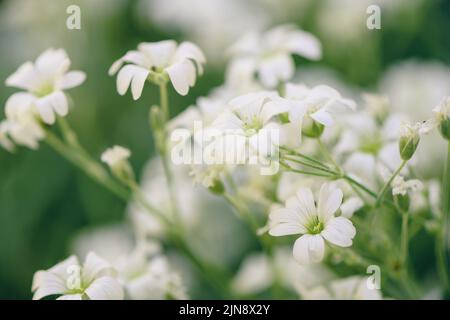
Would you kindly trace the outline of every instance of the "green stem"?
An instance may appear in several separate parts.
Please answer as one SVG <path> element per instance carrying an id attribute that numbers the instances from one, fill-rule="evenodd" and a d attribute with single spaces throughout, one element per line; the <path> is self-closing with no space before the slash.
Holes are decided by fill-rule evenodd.
<path id="1" fill-rule="evenodd" d="M 289 149 L 289 148 L 282 146 L 280 146 L 280 149 L 291 155 L 294 155 L 302 158 L 311 162 L 324 168 L 325 169 L 329 169 L 328 167 L 318 160 L 315 159 L 297 151 Z"/>
<path id="2" fill-rule="evenodd" d="M 449 223 L 448 222 L 450 218 L 450 139 L 447 142 L 447 160 L 445 164 L 444 171 L 442 186 L 442 208 L 441 227 L 436 238 L 436 252 L 438 265 L 438 269 L 440 277 L 446 291 L 450 290 L 450 281 L 448 269 L 448 263 L 447 259 Z"/>
<path id="3" fill-rule="evenodd" d="M 351 177 L 347 175 L 344 175 L 343 179 L 344 179 L 350 183 L 351 184 L 359 188 L 365 192 L 372 197 L 376 199 L 377 198 L 377 194 L 373 191 L 368 188 Z"/>
<path id="4" fill-rule="evenodd" d="M 326 173 L 322 173 L 307 171 L 295 169 L 290 166 L 286 163 L 280 160 L 280 162 L 279 163 L 289 171 L 292 172 L 305 175 L 308 175 L 322 177 L 331 178 L 333 179 L 337 177 Z"/>
<path id="5" fill-rule="evenodd" d="M 408 212 L 403 211 L 402 214 L 401 238 L 401 255 L 400 259 L 401 265 L 406 271 L 407 269 L 408 249 L 409 237 L 408 233 L 409 227 L 409 217 Z"/>
<path id="6" fill-rule="evenodd" d="M 396 170 L 392 175 L 390 178 L 383 186 L 377 197 L 376 205 L 379 206 L 383 200 L 384 197 L 388 189 L 395 178 L 402 170 L 404 168 L 408 161 L 407 160 L 403 160 L 399 167 Z"/>
<path id="7" fill-rule="evenodd" d="M 319 147 L 321 150 L 321 151 L 325 156 L 331 163 L 336 169 L 340 169 L 340 167 L 336 162 L 320 138 L 317 139 L 317 140 Z"/>
<path id="8" fill-rule="evenodd" d="M 123 200 L 128 201 L 129 197 L 129 193 L 127 189 L 122 187 L 119 183 L 112 179 L 108 173 L 101 165 L 77 152 L 66 145 L 55 135 L 50 131 L 46 130 L 46 135 L 45 142 L 63 157 L 86 173 L 89 177 Z"/>
<path id="9" fill-rule="evenodd" d="M 170 118 L 169 106 L 168 97 L 167 86 L 167 82 L 166 82 L 159 84 L 160 96 L 160 103 L 162 110 L 164 118 L 164 123 L 168 123 L 167 122 Z"/>
<path id="10" fill-rule="evenodd" d="M 289 161 L 305 166 L 321 171 L 329 173 L 333 175 L 337 175 L 338 173 L 335 172 L 322 166 L 311 164 L 307 162 L 293 158 L 292 156 L 286 155 L 284 158 Z"/>

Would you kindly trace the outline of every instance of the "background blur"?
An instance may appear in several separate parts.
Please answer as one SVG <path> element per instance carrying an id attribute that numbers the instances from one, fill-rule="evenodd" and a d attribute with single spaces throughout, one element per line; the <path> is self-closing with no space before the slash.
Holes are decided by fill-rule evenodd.
<path id="1" fill-rule="evenodd" d="M 310 84 L 323 82 L 337 86 L 350 94 L 359 90 L 384 93 L 390 96 L 394 108 L 407 108 L 420 119 L 446 94 L 450 94 L 450 1 L 444 0 L 247 0 L 69 0 L 0 0 L 0 77 L 3 81 L 25 61 L 34 59 L 48 47 L 65 48 L 72 61 L 72 68 L 87 72 L 87 83 L 70 91 L 74 104 L 68 119 L 78 133 L 81 141 L 93 155 L 99 155 L 108 145 L 117 144 L 129 147 L 133 153 L 131 160 L 136 172 L 140 172 L 151 155 L 152 143 L 147 122 L 148 106 L 158 99 L 156 89 L 146 85 L 142 99 L 134 103 L 129 95 L 122 97 L 116 93 L 115 78 L 106 74 L 112 62 L 140 43 L 170 39 L 195 41 L 205 52 L 208 60 L 205 74 L 185 98 L 172 93 L 170 97 L 174 115 L 195 102 L 196 97 L 207 94 L 212 88 L 222 83 L 226 59 L 223 50 L 246 30 L 267 28 L 280 23 L 293 23 L 314 34 L 322 41 L 325 56 L 320 62 L 312 63 L 299 59 L 299 78 Z M 0 149 L 0 298 L 30 299 L 31 277 L 36 270 L 48 267 L 70 254 L 73 239 L 83 230 L 123 222 L 126 205 L 96 185 L 43 144 L 37 152 L 22 148 L 14 155 Z M 379 4 L 382 9 L 382 30 L 366 29 L 366 7 L 371 4 Z M 66 29 L 67 8 L 71 3 L 81 7 L 81 30 Z M 17 89 L 0 86 L 0 102 L 2 110 L 6 99 Z"/>

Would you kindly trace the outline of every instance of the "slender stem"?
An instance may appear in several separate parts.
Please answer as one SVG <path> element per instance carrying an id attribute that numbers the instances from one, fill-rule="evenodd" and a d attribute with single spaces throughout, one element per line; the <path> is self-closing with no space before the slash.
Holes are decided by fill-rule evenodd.
<path id="1" fill-rule="evenodd" d="M 307 175 L 322 177 L 330 178 L 334 178 L 336 177 L 327 173 L 323 173 L 313 172 L 295 169 L 290 166 L 286 163 L 280 160 L 280 164 L 288 170 L 288 171 L 300 174 Z"/>
<path id="2" fill-rule="evenodd" d="M 83 171 L 95 181 L 122 199 L 126 201 L 129 199 L 129 192 L 118 183 L 110 177 L 106 170 L 100 165 L 94 161 L 83 156 L 67 146 L 55 135 L 51 131 L 47 131 L 46 134 L 45 142 L 58 153 Z"/>
<path id="3" fill-rule="evenodd" d="M 407 160 L 403 160 L 399 167 L 396 170 L 392 175 L 390 178 L 383 186 L 377 197 L 377 201 L 376 202 L 377 206 L 382 202 L 385 195 L 388 189 L 395 178 L 402 170 L 404 168 L 408 161 Z"/>
<path id="4" fill-rule="evenodd" d="M 340 167 L 336 162 L 320 138 L 317 139 L 317 140 L 319 147 L 320 148 L 322 152 L 325 156 L 333 165 L 336 169 L 340 169 Z"/>
<path id="5" fill-rule="evenodd" d="M 442 185 L 442 208 L 441 227 L 436 238 L 436 254 L 439 274 L 442 281 L 446 290 L 450 290 L 450 281 L 447 261 L 448 239 L 449 225 L 448 221 L 450 218 L 450 139 L 447 142 L 447 160 L 445 164 L 444 171 L 444 175 Z"/>
<path id="6" fill-rule="evenodd" d="M 160 103 L 164 117 L 164 123 L 166 123 L 170 118 L 169 106 L 168 97 L 167 86 L 167 82 L 166 82 L 159 84 L 160 94 Z"/>
<path id="7" fill-rule="evenodd" d="M 408 212 L 403 211 L 402 214 L 401 238 L 401 258 L 400 256 L 401 265 L 406 271 L 407 269 L 408 249 L 409 237 L 408 233 L 409 227 L 409 217 Z"/>
<path id="8" fill-rule="evenodd" d="M 373 191 L 348 175 L 344 175 L 343 179 L 344 179 L 354 186 L 356 186 L 365 192 L 372 197 L 376 199 L 377 198 L 377 194 Z"/>
<path id="9" fill-rule="evenodd" d="M 286 154 L 285 159 L 292 162 L 297 163 L 301 165 L 307 166 L 317 170 L 323 171 L 329 173 L 333 175 L 336 175 L 339 174 L 329 169 L 327 169 L 322 166 L 320 166 L 313 164 L 308 163 L 304 161 L 293 158 L 292 156 L 287 155 Z"/>
<path id="10" fill-rule="evenodd" d="M 295 155 L 311 162 L 324 168 L 325 169 L 329 169 L 328 167 L 318 160 L 315 159 L 297 151 L 289 149 L 289 148 L 282 146 L 280 146 L 280 149 L 288 153 L 288 154 Z"/>

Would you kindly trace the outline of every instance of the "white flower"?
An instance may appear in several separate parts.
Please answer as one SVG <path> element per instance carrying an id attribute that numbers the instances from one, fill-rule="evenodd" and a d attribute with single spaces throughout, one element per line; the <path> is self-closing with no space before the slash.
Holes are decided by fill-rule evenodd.
<path id="1" fill-rule="evenodd" d="M 395 197 L 395 195 L 400 195 L 405 196 L 407 193 L 420 191 L 423 187 L 423 185 L 421 181 L 416 179 L 408 180 L 406 182 L 402 176 L 396 176 L 393 181 L 391 185 L 392 187 L 392 193 Z"/>
<path id="2" fill-rule="evenodd" d="M 33 107 L 34 96 L 28 93 L 21 92 L 13 95 L 8 99 L 5 106 L 6 120 L 2 121 L 0 125 L 0 135 L 2 143 L 1 143 L 7 150 L 12 151 L 13 147 L 11 139 L 17 144 L 25 146 L 32 149 L 37 149 L 39 145 L 39 141 L 45 137 L 45 133 L 40 124 L 38 118 L 36 111 Z"/>
<path id="3" fill-rule="evenodd" d="M 379 290 L 374 288 L 370 288 L 368 284 L 369 278 L 358 276 L 354 276 L 346 278 L 331 281 L 326 285 L 321 285 L 303 292 L 303 296 L 305 299 L 320 300 L 378 300 L 383 299 Z"/>
<path id="4" fill-rule="evenodd" d="M 115 271 L 108 262 L 99 257 L 94 253 L 90 252 L 87 256 L 83 265 L 80 264 L 76 256 L 72 256 L 47 270 L 42 270 L 35 273 L 33 280 L 32 290 L 34 293 L 33 299 L 37 300 L 52 295 L 59 295 L 58 300 L 82 300 L 86 299 L 95 300 L 122 300 L 124 295 L 122 287 L 115 278 Z"/>
<path id="5" fill-rule="evenodd" d="M 221 113 L 211 125 L 211 127 L 238 135 L 248 137 L 249 144 L 262 155 L 268 155 L 273 154 L 273 146 L 281 143 L 283 139 L 282 134 L 282 127 L 276 121 L 276 116 L 289 110 L 289 102 L 282 98 L 274 91 L 260 91 L 260 92 L 245 94 L 234 99 L 229 102 L 230 108 Z M 278 141 L 272 141 L 272 138 L 277 139 L 271 133 L 278 135 Z"/>
<path id="6" fill-rule="evenodd" d="M 103 153 L 101 156 L 101 160 L 105 163 L 112 168 L 115 167 L 121 163 L 125 162 L 129 158 L 131 154 L 130 150 L 121 146 L 116 145 L 111 148 L 109 148 L 105 151 Z"/>
<path id="7" fill-rule="evenodd" d="M 298 29 L 292 25 L 281 25 L 270 30 L 261 35 L 257 33 L 249 33 L 245 35 L 235 44 L 230 48 L 230 52 L 238 59 L 249 59 L 253 64 L 252 73 L 256 71 L 261 82 L 265 86 L 269 88 L 274 88 L 281 82 L 287 81 L 293 76 L 295 68 L 294 62 L 291 55 L 296 54 L 312 60 L 318 60 L 321 56 L 321 46 L 319 41 L 311 34 Z"/>
<path id="8" fill-rule="evenodd" d="M 306 264 L 313 262 L 319 262 L 324 258 L 325 243 L 324 239 L 335 245 L 343 247 L 348 247 L 352 245 L 352 240 L 357 233 L 351 221 L 344 217 L 335 217 L 335 213 L 339 208 L 342 202 L 343 194 L 341 190 L 336 188 L 332 183 L 326 183 L 321 186 L 317 207 L 311 189 L 303 188 L 298 190 L 296 196 L 291 197 L 286 201 L 285 208 L 273 210 L 270 215 L 270 227 L 269 234 L 273 236 L 279 236 L 301 234 L 302 236 L 295 241 L 293 252 L 294 256 L 299 263 Z"/>
<path id="9" fill-rule="evenodd" d="M 150 43 L 140 43 L 137 50 L 129 51 L 112 65 L 109 70 L 109 74 L 112 75 L 119 71 L 117 78 L 117 90 L 120 95 L 124 95 L 131 84 L 131 90 L 134 101 L 141 96 L 144 84 L 149 77 L 154 77 L 160 81 L 166 81 L 167 77 L 169 78 L 176 91 L 181 95 L 186 95 L 191 87 L 195 84 L 197 72 L 200 76 L 203 72 L 203 65 L 206 60 L 201 50 L 194 44 L 190 42 L 182 42 L 179 46 L 174 40 L 167 40 L 163 41 Z M 124 63 L 130 63 L 124 66 Z"/>
<path id="10" fill-rule="evenodd" d="M 355 102 L 350 99 L 343 98 L 337 90 L 325 85 L 319 85 L 309 89 L 306 85 L 287 83 L 285 90 L 285 97 L 291 101 L 292 101 L 292 107 L 289 113 L 289 120 L 292 122 L 302 122 L 305 115 L 307 115 L 317 122 L 325 126 L 330 126 L 334 124 L 333 113 L 340 110 L 345 109 L 355 110 L 356 106 Z"/>
<path id="11" fill-rule="evenodd" d="M 363 94 L 363 98 L 366 104 L 366 108 L 369 114 L 373 117 L 380 122 L 383 122 L 389 114 L 390 102 L 388 97 L 383 95 L 379 95 L 367 93 Z"/>
<path id="12" fill-rule="evenodd" d="M 163 256 L 147 257 L 146 253 L 138 248 L 130 254 L 122 258 L 118 263 L 119 280 L 124 284 L 127 298 L 134 300 L 155 299 L 188 299 L 179 275 L 170 269 L 167 259 Z"/>
<path id="13" fill-rule="evenodd" d="M 77 86 L 84 82 L 85 78 L 85 74 L 80 71 L 68 71 L 70 66 L 71 62 L 66 53 L 63 49 L 48 49 L 39 56 L 34 63 L 27 62 L 20 66 L 17 71 L 7 78 L 6 85 L 16 87 L 22 89 L 27 90 L 33 99 L 32 102 L 38 111 L 43 121 L 49 124 L 53 124 L 55 120 L 55 113 L 61 116 L 66 116 L 68 112 L 68 101 L 63 91 Z M 15 99 L 14 95 L 9 98 Z"/>

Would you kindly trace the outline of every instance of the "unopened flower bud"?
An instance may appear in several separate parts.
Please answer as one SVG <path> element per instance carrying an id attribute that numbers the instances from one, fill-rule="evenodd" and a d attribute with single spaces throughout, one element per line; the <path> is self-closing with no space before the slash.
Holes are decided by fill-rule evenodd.
<path id="1" fill-rule="evenodd" d="M 414 125 L 403 123 L 400 129 L 399 150 L 401 158 L 405 161 L 411 159 L 415 152 L 419 144 L 421 135 L 427 133 L 434 127 L 432 121 L 425 121 L 423 122 L 414 124 Z"/>
<path id="2" fill-rule="evenodd" d="M 220 195 L 224 193 L 225 189 L 224 184 L 219 180 L 215 180 L 212 185 L 208 188 L 211 192 L 217 195 Z"/>
<path id="3" fill-rule="evenodd" d="M 302 131 L 303 134 L 308 137 L 313 138 L 318 138 L 323 134 L 325 127 L 323 124 L 319 123 L 313 119 L 308 115 L 306 115 L 303 120 Z"/>
<path id="4" fill-rule="evenodd" d="M 450 140 L 450 97 L 446 97 L 437 107 L 433 109 L 433 111 L 435 115 L 435 119 L 437 123 L 439 129 L 442 135 L 446 140 Z"/>

